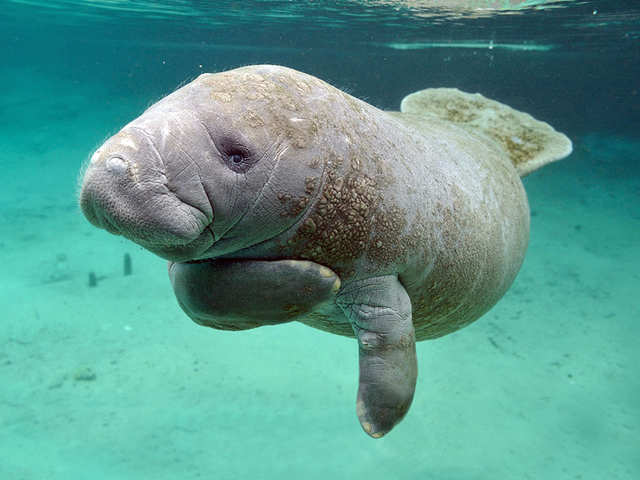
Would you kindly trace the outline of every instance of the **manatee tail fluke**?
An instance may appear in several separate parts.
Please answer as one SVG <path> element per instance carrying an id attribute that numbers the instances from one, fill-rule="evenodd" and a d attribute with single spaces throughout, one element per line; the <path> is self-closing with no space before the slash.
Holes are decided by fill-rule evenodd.
<path id="1" fill-rule="evenodd" d="M 435 88 L 418 91 L 407 96 L 401 101 L 401 112 L 435 118 L 453 123 L 475 135 L 482 134 L 493 141 L 508 154 L 520 176 L 524 176 L 551 162 L 564 158 L 572 152 L 572 144 L 568 137 L 554 129 L 547 123 L 534 119 L 531 115 L 516 110 L 504 104 L 487 98 L 478 93 L 474 94 L 466 93 L 453 88 Z"/>

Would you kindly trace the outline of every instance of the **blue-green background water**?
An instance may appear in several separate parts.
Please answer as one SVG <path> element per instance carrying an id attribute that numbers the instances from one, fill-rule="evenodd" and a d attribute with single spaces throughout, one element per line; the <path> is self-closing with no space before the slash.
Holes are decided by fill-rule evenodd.
<path id="1" fill-rule="evenodd" d="M 0 255 L 0 479 L 394 478 L 411 479 L 640 479 L 640 307 L 640 4 L 636 1 L 215 1 L 3 0 L 0 12 Z M 524 179 L 532 210 L 532 234 L 528 255 L 518 279 L 503 300 L 478 322 L 450 336 L 418 345 L 419 379 L 414 403 L 405 420 L 381 441 L 363 434 L 356 419 L 357 351 L 354 341 L 294 324 L 235 333 L 208 330 L 191 323 L 173 299 L 164 262 L 132 244 L 91 227 L 81 215 L 75 201 L 77 173 L 94 148 L 156 100 L 204 71 L 214 72 L 252 63 L 280 63 L 315 75 L 383 109 L 397 109 L 402 96 L 426 87 L 448 86 L 481 93 L 545 120 L 573 138 L 574 154 Z M 133 257 L 133 276 L 123 276 L 123 254 Z M 88 287 L 89 271 L 98 275 L 98 286 Z"/>

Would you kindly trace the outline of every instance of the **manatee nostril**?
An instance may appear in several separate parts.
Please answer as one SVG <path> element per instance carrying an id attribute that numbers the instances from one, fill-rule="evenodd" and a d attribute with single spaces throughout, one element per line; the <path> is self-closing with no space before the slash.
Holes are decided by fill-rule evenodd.
<path id="1" fill-rule="evenodd" d="M 109 172 L 116 174 L 121 174 L 127 171 L 127 165 L 126 161 L 122 158 L 117 156 L 113 156 L 106 161 L 106 167 Z"/>

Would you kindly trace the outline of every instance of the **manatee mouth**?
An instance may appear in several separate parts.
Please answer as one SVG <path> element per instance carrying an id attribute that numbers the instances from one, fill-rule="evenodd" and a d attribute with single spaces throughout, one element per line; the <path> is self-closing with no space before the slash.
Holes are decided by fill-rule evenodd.
<path id="1" fill-rule="evenodd" d="M 199 258 L 216 242 L 212 228 L 213 216 L 187 203 L 162 186 L 129 185 L 124 188 L 99 170 L 93 172 L 89 168 L 80 195 L 80 207 L 85 216 L 92 224 L 113 234 L 122 236 L 138 244 L 148 250 L 168 260 L 183 261 Z"/>
<path id="2" fill-rule="evenodd" d="M 214 235 L 210 224 L 203 227 L 196 227 L 197 220 L 193 218 L 184 228 L 176 229 L 176 224 L 172 223 L 172 228 L 165 228 L 151 224 L 147 226 L 137 226 L 126 225 L 119 221 L 115 220 L 104 210 L 91 205 L 86 202 L 81 202 L 83 212 L 89 221 L 94 225 L 107 231 L 112 234 L 122 236 L 165 259 L 179 262 L 202 258 L 215 242 Z M 168 218 L 175 220 L 175 217 L 169 216 Z"/>
<path id="3" fill-rule="evenodd" d="M 102 209 L 96 207 L 95 203 L 88 200 L 86 195 L 82 195 L 80 199 L 80 206 L 84 215 L 91 224 L 97 227 L 105 230 L 114 235 L 123 235 L 116 224 L 112 222 Z"/>
<path id="4" fill-rule="evenodd" d="M 201 258 L 207 258 L 206 252 L 215 244 L 213 232 L 208 226 L 195 239 L 188 243 L 184 244 L 159 245 L 154 243 L 136 242 L 146 249 L 171 262 L 185 262 L 196 261 Z"/>

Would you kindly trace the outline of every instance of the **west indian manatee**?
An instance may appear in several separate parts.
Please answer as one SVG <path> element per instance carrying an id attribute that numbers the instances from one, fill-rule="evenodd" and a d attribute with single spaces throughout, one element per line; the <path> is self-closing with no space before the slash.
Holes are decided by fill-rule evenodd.
<path id="1" fill-rule="evenodd" d="M 93 155 L 81 180 L 80 207 L 92 224 L 129 239 L 169 261 L 169 275 L 180 306 L 197 323 L 219 329 L 237 330 L 295 320 L 326 331 L 357 338 L 359 350 L 358 416 L 364 430 L 374 438 L 383 436 L 406 414 L 413 397 L 417 373 L 415 341 L 439 337 L 471 323 L 494 305 L 511 285 L 523 261 L 529 234 L 529 209 L 520 177 L 571 152 L 571 141 L 545 123 L 482 96 L 451 89 L 427 89 L 404 97 L 399 112 L 386 112 L 353 97 L 315 77 L 281 66 L 255 65 L 215 74 L 204 74 L 156 103 L 106 142 Z"/>

